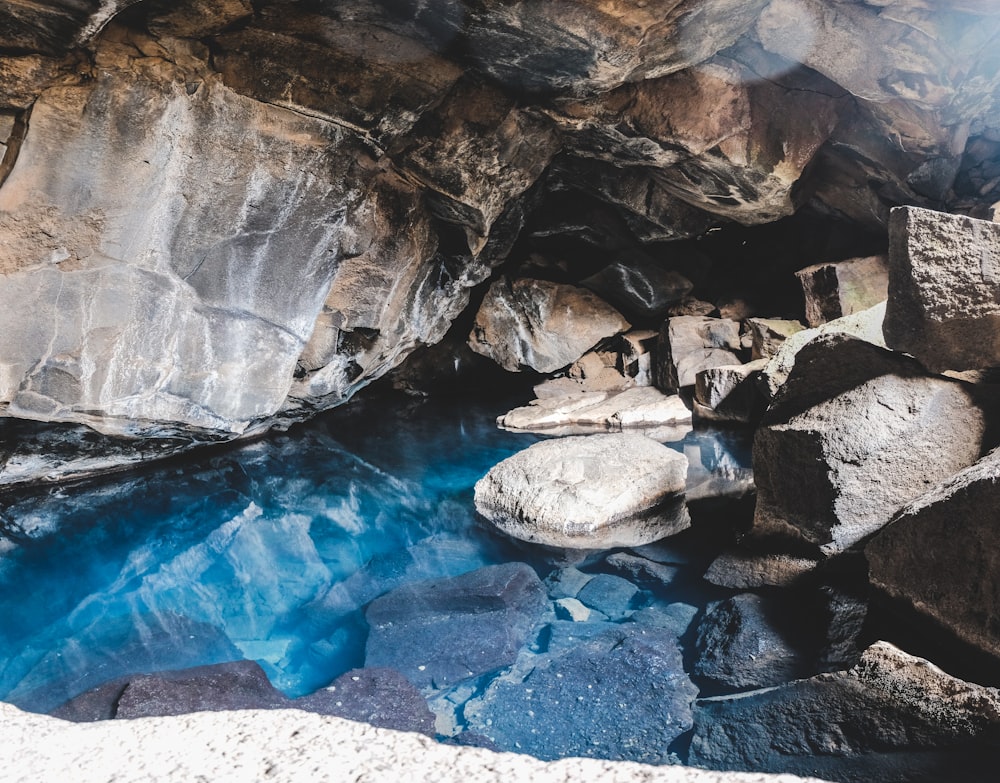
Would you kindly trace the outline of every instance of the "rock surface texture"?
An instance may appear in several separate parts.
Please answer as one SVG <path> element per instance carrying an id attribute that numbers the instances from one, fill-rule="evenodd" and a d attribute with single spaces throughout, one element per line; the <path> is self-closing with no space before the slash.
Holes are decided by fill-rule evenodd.
<path id="1" fill-rule="evenodd" d="M 981 369 L 1000 366 L 1000 224 L 910 207 L 894 209 L 890 222 L 890 294 L 884 327 L 887 346 L 913 355 L 932 371 Z"/>
<path id="2" fill-rule="evenodd" d="M 687 469 L 687 458 L 643 435 L 625 433 L 568 437 L 537 443 L 494 466 L 475 486 L 476 510 L 505 532 L 517 538 L 558 547 L 599 549 L 648 543 L 685 529 L 691 523 L 683 499 Z"/>

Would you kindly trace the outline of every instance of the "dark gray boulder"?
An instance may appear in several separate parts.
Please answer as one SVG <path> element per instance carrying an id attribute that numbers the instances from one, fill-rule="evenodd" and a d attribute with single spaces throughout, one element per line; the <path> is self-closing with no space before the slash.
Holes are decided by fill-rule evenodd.
<path id="1" fill-rule="evenodd" d="M 693 672 L 731 689 L 740 690 L 776 685 L 807 674 L 808 668 L 800 652 L 790 641 L 788 622 L 782 623 L 782 607 L 751 593 L 743 593 L 722 601 L 709 612 L 699 625 L 696 643 L 697 658 Z"/>
<path id="2" fill-rule="evenodd" d="M 453 578 L 429 580 L 403 586 L 373 601 L 364 612 L 370 627 L 365 656 L 365 667 L 388 667 L 398 670 L 421 689 L 446 687 L 466 678 L 485 673 L 512 663 L 547 605 L 544 587 L 534 571 L 524 563 L 509 563 L 480 569 Z"/>
<path id="3" fill-rule="evenodd" d="M 697 691 L 683 670 L 680 649 L 675 636 L 662 630 L 635 623 L 610 627 L 606 632 L 529 661 L 520 661 L 518 666 L 493 680 L 482 695 L 470 701 L 465 710 L 470 730 L 486 735 L 503 747 L 517 747 L 522 751 L 546 760 L 568 755 L 668 764 L 673 758 L 669 750 L 670 743 L 691 727 L 690 705 Z"/>

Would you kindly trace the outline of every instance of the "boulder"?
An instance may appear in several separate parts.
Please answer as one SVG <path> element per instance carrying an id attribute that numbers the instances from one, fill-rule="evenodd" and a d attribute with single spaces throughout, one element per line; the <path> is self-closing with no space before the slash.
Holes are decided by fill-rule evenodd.
<path id="1" fill-rule="evenodd" d="M 475 509 L 500 529 L 515 538 L 556 547 L 594 549 L 641 545 L 686 529 L 690 523 L 683 497 L 688 460 L 682 455 L 642 435 L 625 433 L 567 437 L 539 442 L 494 466 L 475 486 Z"/>
<path id="2" fill-rule="evenodd" d="M 644 428 L 676 427 L 681 434 L 690 429 L 691 412 L 677 394 L 667 395 L 652 387 L 635 387 L 621 391 L 571 393 L 564 396 L 547 396 L 534 400 L 527 405 L 510 411 L 497 419 L 497 424 L 503 428 L 518 431 L 563 434 L 574 434 Z"/>
<path id="3" fill-rule="evenodd" d="M 639 597 L 639 589 L 630 581 L 621 577 L 608 574 L 597 574 L 580 590 L 576 597 L 585 606 L 600 613 L 609 619 L 615 621 L 623 619 L 635 608 L 635 603 Z"/>
<path id="4" fill-rule="evenodd" d="M 885 300 L 888 294 L 888 262 L 885 256 L 878 255 L 849 259 L 844 261 L 811 265 L 796 272 L 803 290 L 806 321 L 811 328 L 827 322 L 868 309 Z"/>
<path id="5" fill-rule="evenodd" d="M 695 648 L 697 656 L 693 671 L 695 675 L 706 678 L 728 689 L 741 690 L 771 686 L 786 682 L 808 673 L 808 665 L 797 646 L 791 643 L 791 624 L 781 605 L 771 604 L 755 594 L 742 593 L 721 602 L 711 609 L 699 625 Z"/>
<path id="6" fill-rule="evenodd" d="M 735 321 L 692 315 L 670 317 L 662 325 L 658 339 L 655 378 L 656 386 L 665 391 L 675 391 L 695 384 L 697 372 L 710 368 L 741 363 L 736 353 L 740 348 L 739 324 Z"/>
<path id="7" fill-rule="evenodd" d="M 883 337 L 883 322 L 886 306 L 882 303 L 861 312 L 834 320 L 815 328 L 806 329 L 795 333 L 784 341 L 777 353 L 760 372 L 759 381 L 761 389 L 768 399 L 772 399 L 787 379 L 789 374 L 794 366 L 797 353 L 812 340 L 820 335 L 839 334 L 848 335 L 881 347 L 886 347 Z"/>
<path id="8" fill-rule="evenodd" d="M 927 376 L 914 360 L 844 335 L 828 334 L 815 338 L 799 351 L 792 373 L 762 421 L 754 440 L 754 473 L 758 491 L 754 528 L 756 532 L 791 529 L 829 554 L 846 549 L 884 526 L 902 506 L 980 458 L 987 418 L 968 385 L 955 380 Z"/>
<path id="9" fill-rule="evenodd" d="M 420 689 L 439 689 L 512 663 L 547 605 L 544 587 L 533 570 L 524 563 L 508 563 L 483 568 L 452 578 L 434 579 L 402 586 L 373 601 L 364 612 L 370 630 L 365 649 L 365 666 L 395 668 Z"/>
<path id="10" fill-rule="evenodd" d="M 889 295 L 884 327 L 885 339 L 889 347 L 912 354 L 931 371 L 983 369 L 1000 365 L 1000 224 L 910 207 L 894 209 L 890 220 Z"/>
<path id="11" fill-rule="evenodd" d="M 630 325 L 616 310 L 589 291 L 577 287 L 530 279 L 507 280 L 501 279 L 492 284 L 479 309 L 469 343 L 473 350 L 492 359 L 505 369 L 514 372 L 530 368 L 538 372 L 548 373 L 566 367 L 603 339 L 628 330 Z"/>
<path id="12" fill-rule="evenodd" d="M 416 687 L 399 672 L 389 668 L 365 668 L 351 670 L 340 676 L 328 686 L 314 693 L 292 701 L 289 706 L 311 712 L 342 717 L 380 727 L 404 731 L 412 731 L 435 737 L 435 719 L 426 702 Z"/>
<path id="13" fill-rule="evenodd" d="M 906 506 L 865 548 L 872 585 L 939 626 L 947 628 L 959 638 L 994 657 L 1000 657 L 1000 556 L 992 511 L 1000 500 L 1000 450 L 995 450 L 973 465 L 966 468 Z"/>
<path id="14" fill-rule="evenodd" d="M 799 321 L 782 319 L 748 318 L 746 324 L 751 336 L 751 360 L 769 359 L 776 355 L 782 345 L 787 339 L 805 328 Z"/>
<path id="15" fill-rule="evenodd" d="M 690 705 L 697 691 L 684 672 L 679 644 L 670 632 L 634 623 L 617 626 L 604 624 L 605 631 L 522 662 L 520 666 L 494 679 L 464 710 L 471 730 L 484 734 L 503 747 L 516 747 L 522 752 L 545 759 L 563 755 L 635 760 L 650 763 L 671 762 L 670 743 L 691 727 Z"/>
<path id="16" fill-rule="evenodd" d="M 877 642 L 865 651 L 859 664 L 850 670 L 820 675 L 774 688 L 732 696 L 699 700 L 695 707 L 695 727 L 688 763 L 714 768 L 821 775 L 826 779 L 849 781 L 873 780 L 899 782 L 917 780 L 988 780 L 995 772 L 995 748 L 993 744 L 1000 720 L 1000 694 L 994 689 L 971 684 L 950 676 L 927 661 L 907 654 L 885 642 Z"/>
<path id="17" fill-rule="evenodd" d="M 725 365 L 700 371 L 696 375 L 693 411 L 698 418 L 714 421 L 750 422 L 758 418 L 764 407 L 764 400 L 760 393 L 758 376 L 767 364 L 767 360 L 761 359 L 744 364 Z"/>
<path id="18" fill-rule="evenodd" d="M 650 583 L 657 587 L 668 585 L 674 581 L 679 575 L 679 569 L 660 563 L 648 558 L 624 552 L 617 552 L 606 557 L 604 562 L 611 568 L 636 583 Z"/>
<path id="19" fill-rule="evenodd" d="M 619 308 L 632 320 L 657 321 L 663 318 L 670 305 L 683 299 L 693 288 L 692 282 L 675 270 L 667 269 L 649 259 L 637 258 L 610 264 L 595 274 L 581 281 L 581 285 L 590 289 Z"/>

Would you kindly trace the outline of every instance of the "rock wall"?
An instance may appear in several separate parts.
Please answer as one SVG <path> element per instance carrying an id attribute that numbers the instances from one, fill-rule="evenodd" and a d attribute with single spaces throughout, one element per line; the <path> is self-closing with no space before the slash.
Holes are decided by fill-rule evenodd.
<path id="1" fill-rule="evenodd" d="M 218 439 L 256 432 L 341 402 L 397 365 L 418 346 L 438 343 L 494 268 L 524 263 L 526 236 L 626 246 L 674 272 L 698 269 L 683 241 L 804 213 L 883 233 L 890 206 L 906 203 L 988 218 L 1000 196 L 995 160 L 1000 144 L 999 12 L 991 3 L 663 0 L 639 5 L 591 0 L 474 3 L 340 2 L 324 3 L 89 0 L 4 4 L 0 23 L 0 413 L 14 417 L 85 424 L 108 434 Z M 593 271 L 572 262 L 543 277 L 575 283 Z M 603 223 L 580 218 L 583 204 L 592 204 Z"/>

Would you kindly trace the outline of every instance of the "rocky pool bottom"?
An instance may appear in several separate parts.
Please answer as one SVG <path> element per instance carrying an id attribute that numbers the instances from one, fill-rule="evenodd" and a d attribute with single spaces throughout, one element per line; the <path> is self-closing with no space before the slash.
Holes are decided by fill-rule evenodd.
<path id="1" fill-rule="evenodd" d="M 203 709 L 296 707 L 434 735 L 443 741 L 516 751 L 547 759 L 573 756 L 819 775 L 837 780 L 992 780 L 997 756 L 993 744 L 1000 702 L 993 690 L 966 685 L 886 645 L 864 648 L 881 636 L 871 628 L 863 562 L 846 555 L 819 567 L 800 553 L 760 556 L 734 547 L 752 517 L 749 431 L 697 429 L 669 445 L 688 456 L 691 530 L 650 545 L 606 551 L 555 550 L 517 542 L 492 529 L 473 512 L 472 486 L 493 465 L 541 437 L 498 430 L 493 422 L 512 402 L 361 400 L 286 433 L 116 478 L 12 496 L 3 512 L 9 528 L 0 542 L 0 698 L 25 709 L 81 721 L 172 714 Z"/>

